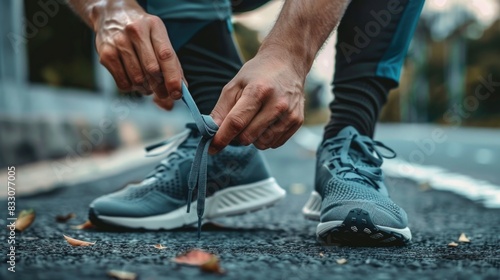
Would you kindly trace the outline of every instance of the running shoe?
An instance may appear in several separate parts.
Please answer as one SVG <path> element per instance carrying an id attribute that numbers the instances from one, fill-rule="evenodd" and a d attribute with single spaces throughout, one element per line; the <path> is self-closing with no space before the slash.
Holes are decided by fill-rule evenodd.
<path id="1" fill-rule="evenodd" d="M 319 221 L 316 232 L 318 241 L 326 245 L 337 244 L 360 246 L 387 246 L 407 244 L 411 239 L 411 233 L 408 227 L 407 213 L 391 200 L 388 194 L 381 167 L 384 158 L 392 158 L 396 156 L 395 152 L 380 142 L 359 134 L 355 128 L 349 126 L 340 131 L 337 136 L 322 143 L 317 152 L 317 163 L 315 183 L 315 188 L 302 210 L 305 217 L 309 219 Z"/>
<path id="2" fill-rule="evenodd" d="M 197 128 L 192 124 L 188 124 L 189 130 L 181 135 L 170 145 L 168 154 L 153 171 L 141 183 L 131 184 L 117 192 L 99 197 L 90 204 L 90 220 L 97 225 L 109 225 L 130 228 L 141 228 L 150 230 L 173 229 L 188 225 L 195 224 L 198 219 L 197 211 L 191 211 L 187 214 L 187 208 L 189 192 L 188 179 L 198 144 L 201 137 Z M 241 214 L 269 207 L 284 197 L 285 192 L 270 175 L 268 168 L 261 153 L 254 146 L 229 146 L 216 155 L 208 157 L 205 210 L 203 218 L 208 219 Z M 193 194 L 194 198 L 191 208 L 197 209 L 197 194 Z"/>
<path id="3" fill-rule="evenodd" d="M 187 125 L 188 130 L 168 140 L 146 148 L 150 155 L 166 154 L 165 158 L 141 183 L 129 185 L 120 191 L 97 198 L 90 205 L 89 218 L 93 224 L 104 226 L 115 226 L 153 230 L 166 229 L 173 229 L 198 222 L 198 237 L 200 233 L 202 218 L 210 219 L 247 213 L 268 207 L 276 203 L 285 196 L 285 192 L 271 175 L 261 153 L 253 146 L 229 146 L 214 156 L 208 156 L 207 150 L 218 128 L 210 116 L 200 114 L 186 86 L 183 84 L 183 100 L 191 112 L 196 123 Z M 189 211 L 194 207 L 197 211 Z"/>

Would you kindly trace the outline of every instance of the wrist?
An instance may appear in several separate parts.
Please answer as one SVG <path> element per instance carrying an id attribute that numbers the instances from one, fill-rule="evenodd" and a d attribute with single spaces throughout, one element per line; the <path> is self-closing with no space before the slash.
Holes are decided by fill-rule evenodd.
<path id="1" fill-rule="evenodd" d="M 264 42 L 259 49 L 258 55 L 263 55 L 268 58 L 275 59 L 282 62 L 286 64 L 290 67 L 294 69 L 301 79 L 305 79 L 311 67 L 314 60 L 314 54 L 310 54 L 306 49 L 296 45 L 292 45 L 281 42 L 273 42 L 268 40 Z"/>

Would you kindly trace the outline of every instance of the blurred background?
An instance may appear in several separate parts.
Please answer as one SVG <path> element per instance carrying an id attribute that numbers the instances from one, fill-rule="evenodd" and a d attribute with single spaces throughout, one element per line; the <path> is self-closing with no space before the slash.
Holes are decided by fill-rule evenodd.
<path id="1" fill-rule="evenodd" d="M 0 100 L 0 166 L 21 165 L 52 162 L 51 170 L 58 174 L 77 172 L 78 167 L 65 172 L 69 161 L 79 161 L 85 158 L 103 157 L 103 166 L 114 152 L 133 147 L 141 147 L 147 142 L 170 136 L 191 119 L 181 103 L 171 112 L 165 112 L 155 107 L 150 98 L 131 93 L 119 93 L 112 78 L 98 62 L 94 47 L 92 31 L 61 1 L 51 0 L 34 1 L 22 0 L 2 0 L 0 4 Z M 489 166 L 482 176 L 495 181 L 494 171 L 500 164 L 495 156 L 499 141 L 498 134 L 487 134 L 500 127 L 500 2 L 496 0 L 427 0 L 405 64 L 400 87 L 392 93 L 379 121 L 392 124 L 381 128 L 382 138 L 397 141 L 396 136 L 402 125 L 417 131 L 409 141 L 427 135 L 429 127 L 442 126 L 459 128 L 468 127 L 488 128 L 484 134 L 459 133 L 457 137 L 479 138 L 483 135 L 492 139 L 492 147 L 469 156 Z M 306 132 L 299 141 L 307 142 L 307 135 L 319 131 L 328 118 L 327 104 L 332 100 L 330 81 L 333 73 L 335 36 L 331 36 L 317 59 L 308 80 L 307 93 Z M 282 1 L 273 1 L 258 10 L 234 16 L 235 34 L 245 59 L 250 59 L 257 51 L 260 43 L 270 29 L 282 5 Z M 455 146 L 448 154 L 453 161 L 452 153 L 466 155 Z M 412 145 L 406 153 L 411 158 Z"/>

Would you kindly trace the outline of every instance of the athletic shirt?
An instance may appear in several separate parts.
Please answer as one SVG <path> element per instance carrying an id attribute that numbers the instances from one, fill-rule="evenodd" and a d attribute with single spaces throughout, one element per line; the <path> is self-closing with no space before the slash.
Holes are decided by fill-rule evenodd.
<path id="1" fill-rule="evenodd" d="M 189 19 L 205 21 L 220 20 L 224 20 L 229 18 L 231 14 L 231 5 L 229 0 L 138 0 L 139 4 L 149 13 L 157 16 L 165 20 Z"/>

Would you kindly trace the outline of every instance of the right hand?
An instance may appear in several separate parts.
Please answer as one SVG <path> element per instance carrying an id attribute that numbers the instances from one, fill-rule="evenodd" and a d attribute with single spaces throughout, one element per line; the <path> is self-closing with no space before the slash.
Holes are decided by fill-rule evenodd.
<path id="1" fill-rule="evenodd" d="M 154 93 L 154 100 L 157 105 L 166 110 L 172 109 L 174 100 L 181 98 L 181 82 L 184 78 L 181 66 L 174 50 L 169 40 L 165 26 L 160 18 L 146 13 L 137 5 L 131 7 L 125 6 L 103 7 L 103 11 L 99 13 L 94 22 L 94 28 L 96 35 L 96 46 L 101 62 L 111 73 L 119 89 L 126 91 L 134 90 L 147 95 Z"/>

